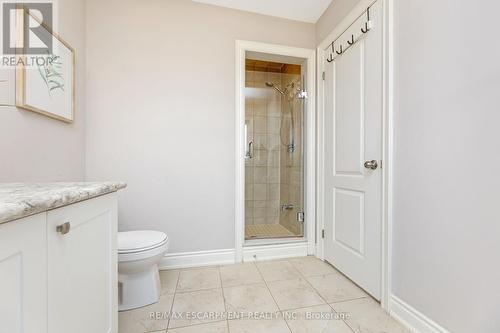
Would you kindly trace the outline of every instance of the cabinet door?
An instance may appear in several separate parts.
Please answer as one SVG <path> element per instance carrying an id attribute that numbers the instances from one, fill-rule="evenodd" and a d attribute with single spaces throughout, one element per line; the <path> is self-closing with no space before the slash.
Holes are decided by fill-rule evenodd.
<path id="1" fill-rule="evenodd" d="M 39 333 L 47 332 L 47 311 L 46 228 L 46 214 L 42 213 L 0 225 L 0 333 Z"/>
<path id="2" fill-rule="evenodd" d="M 117 333 L 117 252 L 116 243 L 117 219 L 116 194 L 113 193 L 47 212 L 48 264 L 48 329 L 50 333 Z M 58 226 L 62 226 L 69 222 L 70 230 L 58 231 Z"/>

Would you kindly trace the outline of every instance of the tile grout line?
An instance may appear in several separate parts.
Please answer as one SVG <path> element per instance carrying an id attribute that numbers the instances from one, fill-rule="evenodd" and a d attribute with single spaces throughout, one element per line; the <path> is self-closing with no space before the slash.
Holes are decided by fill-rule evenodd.
<path id="1" fill-rule="evenodd" d="M 312 286 L 312 284 L 308 281 L 306 276 L 301 273 L 303 272 L 299 272 L 301 271 L 297 269 L 289 259 L 287 259 L 287 261 L 299 274 L 303 279 L 316 293 L 325 303 L 325 304 L 329 305 L 325 298 L 320 294 L 318 290 Z"/>
<path id="2" fill-rule="evenodd" d="M 285 319 L 283 315 L 282 311 L 270 289 L 268 284 L 258 266 L 255 261 L 254 264 L 257 270 L 261 276 L 268 291 L 272 298 L 275 303 L 275 304 L 283 318 L 282 319 L 285 323 L 290 332 L 291 333 L 292 333 L 292 331 L 288 323 Z"/>
<path id="3" fill-rule="evenodd" d="M 222 281 L 221 284 L 221 288 L 217 288 L 203 289 L 188 291 L 178 292 L 177 289 L 180 279 L 180 273 L 183 271 L 187 271 L 192 270 L 192 268 L 189 268 L 185 269 L 180 269 L 179 271 L 179 275 L 176 286 L 176 290 L 174 296 L 174 301 L 175 299 L 175 295 L 180 294 L 192 293 L 195 292 L 202 291 L 217 290 L 222 289 Z M 221 320 L 217 320 L 208 322 L 202 322 L 191 324 L 186 325 L 173 328 L 171 329 L 179 329 L 189 327 L 198 326 L 223 321 L 222 318 Z M 211 266 L 207 267 L 199 267 L 200 269 L 211 268 L 218 268 L 219 266 Z M 171 311 L 173 310 L 173 306 L 174 302 L 172 302 Z M 167 333 L 168 333 L 168 327 L 167 329 Z M 170 324 L 170 319 L 169 322 Z M 220 273 L 220 269 L 219 272 Z M 220 274 L 219 275 L 220 278 Z"/>
<path id="4" fill-rule="evenodd" d="M 166 330 L 165 331 L 166 333 L 168 332 L 171 320 L 171 317 L 173 312 L 173 308 L 175 300 L 177 294 L 177 290 L 180 278 L 181 271 L 179 270 L 177 275 L 176 286 L 175 284 L 174 294 L 171 306 L 170 307 L 170 316 L 168 321 Z"/>
<path id="5" fill-rule="evenodd" d="M 319 295 L 320 297 L 324 299 L 327 305 L 331 308 L 334 313 L 338 313 L 333 307 L 330 303 L 327 302 L 319 292 L 307 279 L 303 274 L 299 272 L 302 276 L 303 275 L 306 280 L 311 286 Z M 322 276 L 338 274 L 344 275 L 337 270 L 334 266 L 329 263 L 326 263 L 326 262 L 320 259 L 317 260 L 321 260 L 321 262 L 328 264 L 330 266 L 335 269 L 336 272 L 331 274 L 316 275 L 318 276 Z M 347 320 L 342 319 L 342 322 L 353 332 L 355 332 L 353 328 L 345 321 Z M 344 302 L 347 301 L 351 301 L 349 300 L 345 300 Z M 331 302 L 334 303 L 340 303 L 338 302 Z"/>
<path id="6" fill-rule="evenodd" d="M 213 266 L 192 267 L 184 269 L 179 270 L 179 277 L 177 281 L 176 290 L 175 295 L 180 294 L 185 294 L 199 292 L 199 291 L 222 290 L 222 281 L 220 273 L 219 265 L 214 266 L 212 265 Z M 178 287 L 177 289 L 180 279 L 180 273 L 183 271 L 189 271 L 195 269 L 201 269 L 199 270 L 208 269 L 214 269 L 217 268 L 220 284 L 220 289 L 219 287 L 213 288 L 201 289 L 182 291 L 177 291 Z M 178 329 L 183 328 L 203 325 L 215 323 L 223 321 L 223 319 L 219 320 L 216 320 L 212 321 L 195 323 L 172 328 L 173 329 Z M 225 308 L 224 294 L 222 291 L 222 294 L 224 305 L 224 310 Z M 173 301 L 172 303 L 172 309 L 173 307 Z"/>
<path id="7" fill-rule="evenodd" d="M 337 271 L 339 275 L 340 275 L 347 279 L 350 283 L 354 285 L 363 291 L 366 295 L 367 296 L 358 297 L 350 299 L 341 300 L 341 301 L 332 302 L 328 304 L 333 310 L 336 314 L 338 312 L 333 308 L 332 304 L 343 303 L 354 301 L 366 298 L 371 299 L 369 298 L 373 299 L 373 297 L 369 294 L 366 291 L 353 281 L 346 275 L 340 271 L 334 266 L 329 262 L 325 260 L 322 260 L 323 262 L 332 267 Z M 354 328 L 344 319 L 342 319 L 343 322 L 354 332 L 355 332 Z M 374 301 L 378 302 L 377 300 Z"/>
<path id="8" fill-rule="evenodd" d="M 308 281 L 306 276 L 301 273 L 300 270 L 297 269 L 298 272 L 317 294 L 324 300 L 326 305 L 331 308 L 332 311 L 337 314 L 337 311 L 332 307 L 330 303 L 327 302 L 327 301 L 312 284 Z M 355 333 L 354 329 L 343 319 L 342 318 L 342 322 L 354 333 Z M 291 265 L 295 267 L 292 262 L 288 259 L 287 260 Z M 334 272 L 333 274 L 329 274 L 317 275 L 320 276 L 331 275 L 335 274 Z M 334 269 L 336 268 L 332 266 Z"/>
<path id="9" fill-rule="evenodd" d="M 219 273 L 219 280 L 220 278 L 220 274 L 219 265 L 213 265 L 209 266 L 193 267 L 182 269 L 181 268 L 180 272 L 184 271 L 185 272 L 193 271 L 198 270 L 212 270 L 217 269 Z M 223 286 L 221 285 L 218 287 L 205 287 L 194 289 L 180 290 L 176 290 L 176 293 L 182 294 L 201 291 L 205 291 L 219 289 Z M 180 281 L 180 277 L 179 275 L 179 279 Z"/>
<path id="10" fill-rule="evenodd" d="M 223 288 L 222 278 L 221 267 L 220 265 L 218 266 L 219 278 L 221 287 L 221 291 L 223 300 L 225 314 L 226 320 L 226 325 L 228 332 L 229 333 L 230 333 L 229 323 L 227 317 L 227 309 L 226 300 L 224 292 L 224 286 Z"/>
<path id="11" fill-rule="evenodd" d="M 219 323 L 224 320 L 221 319 L 221 320 L 208 321 L 204 322 L 203 321 L 201 322 L 189 325 L 176 327 L 169 329 L 172 330 L 176 330 L 184 328 L 200 326 L 204 325 L 208 325 L 212 324 Z M 156 331 L 152 331 L 154 332 L 145 332 L 148 333 L 156 333 Z"/>
<path id="12" fill-rule="evenodd" d="M 203 291 L 207 291 L 211 290 L 222 289 L 219 287 L 213 287 L 209 288 L 197 289 L 191 290 L 179 291 L 178 294 L 185 294 L 194 292 Z"/>
<path id="13" fill-rule="evenodd" d="M 236 285 L 226 286 L 225 289 L 227 289 L 236 288 L 244 286 L 251 286 L 261 284 L 264 282 L 262 281 L 258 281 L 260 282 L 253 282 L 247 283 Z"/>
<path id="14" fill-rule="evenodd" d="M 354 298 L 350 299 L 347 299 L 331 302 L 328 304 L 334 304 L 343 303 L 359 300 L 367 298 L 372 298 L 369 296 L 362 296 Z"/>
<path id="15" fill-rule="evenodd" d="M 357 298 L 348 300 L 344 300 L 335 302 L 329 303 L 328 304 L 332 309 L 335 313 L 339 313 L 334 309 L 336 308 L 333 308 L 332 304 L 343 303 L 349 302 L 366 298 L 367 297 L 361 297 Z M 355 329 L 344 319 L 341 320 L 351 329 L 351 331 L 355 333 Z"/>
<path id="16" fill-rule="evenodd" d="M 222 320 L 217 320 L 206 322 L 200 322 L 188 325 L 176 327 L 169 330 L 174 330 L 187 328 L 199 326 L 212 324 L 221 322 L 224 320 L 220 319 Z M 152 332 L 145 332 L 148 333 L 155 333 L 156 331 Z"/>
<path id="17" fill-rule="evenodd" d="M 337 272 L 330 274 L 326 274 L 314 276 L 310 276 L 313 277 L 331 275 L 337 274 L 342 276 L 346 278 L 351 283 L 359 288 L 361 288 L 353 282 L 346 276 L 341 272 L 335 268 L 332 264 L 324 260 L 317 258 L 317 259 L 333 268 Z M 365 298 L 370 296 L 366 295 L 368 296 L 359 297 L 351 299 L 333 302 L 330 303 L 328 302 L 325 303 L 331 308 L 334 313 L 338 313 L 333 307 L 331 304 L 338 303 L 347 302 Z M 355 333 L 355 331 L 353 327 L 344 319 L 341 320 L 348 326 L 348 327 L 351 331 Z M 312 284 L 311 283 L 311 287 L 323 298 Z M 306 280 L 310 285 L 310 282 Z"/>

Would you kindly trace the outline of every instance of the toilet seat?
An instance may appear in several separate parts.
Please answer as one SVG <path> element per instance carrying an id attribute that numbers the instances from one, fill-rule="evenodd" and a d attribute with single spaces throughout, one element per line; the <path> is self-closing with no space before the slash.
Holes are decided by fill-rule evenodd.
<path id="1" fill-rule="evenodd" d="M 167 251 L 168 247 L 168 243 L 163 243 L 162 245 L 146 250 L 135 252 L 122 253 L 118 253 L 118 262 L 120 263 L 140 261 L 153 259 L 157 256 L 162 255 Z"/>
<path id="2" fill-rule="evenodd" d="M 168 237 L 165 233 L 157 231 L 143 230 L 138 231 L 118 232 L 118 254 L 132 254 L 144 252 L 148 252 L 157 248 L 162 247 L 168 242 Z"/>

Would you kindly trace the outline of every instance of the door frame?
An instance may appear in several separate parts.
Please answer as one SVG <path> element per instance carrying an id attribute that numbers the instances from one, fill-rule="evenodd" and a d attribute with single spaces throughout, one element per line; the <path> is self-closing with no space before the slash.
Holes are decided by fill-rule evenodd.
<path id="1" fill-rule="evenodd" d="M 324 111 L 324 82 L 322 76 L 326 54 L 325 49 L 337 38 L 376 1 L 382 1 L 383 9 L 383 92 L 382 165 L 382 229 L 381 278 L 381 305 L 385 310 L 389 310 L 389 297 L 391 288 L 392 250 L 392 235 L 393 215 L 392 211 L 393 201 L 393 145 L 394 141 L 393 112 L 393 76 L 394 71 L 393 54 L 393 0 L 361 0 L 354 8 L 317 47 L 317 111 L 318 115 L 317 140 L 318 144 L 317 157 L 317 219 L 318 223 L 317 234 L 317 256 L 324 260 L 324 240 L 321 233 L 324 228 L 324 172 L 324 131 L 323 127 Z"/>
<path id="2" fill-rule="evenodd" d="M 316 53 L 315 49 L 300 48 L 280 45 L 241 40 L 236 40 L 235 49 L 235 156 L 235 262 L 243 262 L 245 215 L 245 164 L 244 160 L 245 148 L 244 126 L 245 114 L 245 98 L 244 94 L 245 84 L 245 55 L 246 51 L 260 52 L 269 54 L 302 58 L 307 62 L 306 85 L 309 97 L 306 106 L 305 124 L 306 134 L 304 140 L 305 144 L 304 165 L 304 182 L 305 188 L 304 209 L 306 221 L 305 235 L 307 254 L 312 255 L 316 253 L 316 178 L 316 78 Z M 269 249 L 273 248 L 276 244 L 270 244 Z M 304 238 L 298 241 L 304 244 Z M 294 254 L 293 249 L 289 253 Z M 291 247 L 295 246 L 291 242 Z"/>

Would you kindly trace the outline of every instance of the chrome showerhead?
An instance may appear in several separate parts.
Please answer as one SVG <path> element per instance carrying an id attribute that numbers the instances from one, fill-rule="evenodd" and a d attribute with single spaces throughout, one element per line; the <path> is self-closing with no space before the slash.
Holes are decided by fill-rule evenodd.
<path id="1" fill-rule="evenodd" d="M 276 85 L 274 83 L 270 82 L 265 82 L 266 86 L 271 87 L 278 91 L 280 94 L 285 95 L 285 92 L 280 89 L 281 88 L 276 87 Z"/>

